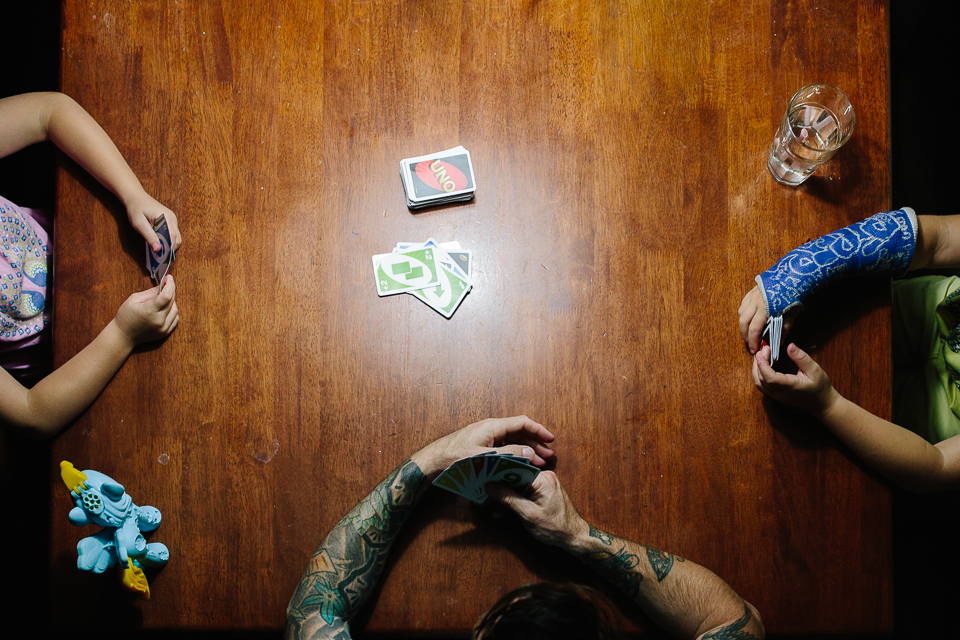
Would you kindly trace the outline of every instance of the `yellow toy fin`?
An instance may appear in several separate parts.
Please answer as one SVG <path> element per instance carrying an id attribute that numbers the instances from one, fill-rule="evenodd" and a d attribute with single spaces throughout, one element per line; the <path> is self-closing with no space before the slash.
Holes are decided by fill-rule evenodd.
<path id="1" fill-rule="evenodd" d="M 143 572 L 140 568 L 133 565 L 132 559 L 128 557 L 128 567 L 123 570 L 122 578 L 122 583 L 127 589 L 142 595 L 144 599 L 150 599 L 150 592 L 147 580 Z"/>
<path id="2" fill-rule="evenodd" d="M 69 491 L 80 493 L 77 490 L 78 484 L 83 489 L 88 489 L 84 483 L 87 478 L 85 474 L 78 470 L 69 462 L 65 460 L 60 463 L 61 472 L 61 476 Z"/>

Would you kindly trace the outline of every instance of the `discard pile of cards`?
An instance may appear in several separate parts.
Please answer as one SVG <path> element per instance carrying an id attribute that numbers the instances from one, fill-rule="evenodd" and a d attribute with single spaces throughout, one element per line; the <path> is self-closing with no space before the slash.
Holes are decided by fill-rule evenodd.
<path id="1" fill-rule="evenodd" d="M 146 265 L 151 278 L 156 284 L 162 284 L 163 279 L 169 271 L 175 258 L 175 254 L 168 225 L 163 214 L 162 214 L 153 221 L 154 230 L 157 234 L 161 247 L 160 253 L 154 253 L 148 242 L 146 246 Z"/>
<path id="2" fill-rule="evenodd" d="M 447 318 L 451 317 L 465 296 L 471 289 L 472 251 L 461 249 L 459 242 L 438 243 L 431 239 L 423 243 L 399 242 L 392 253 L 374 255 L 372 259 L 379 297 L 409 292 Z"/>
<path id="3" fill-rule="evenodd" d="M 474 175 L 469 152 L 461 146 L 451 149 L 418 157 L 403 159 L 400 164 L 400 171 L 409 209 L 417 209 L 432 205 L 468 200 L 472 198 L 476 190 Z"/>
<path id="4" fill-rule="evenodd" d="M 434 485 L 481 504 L 488 498 L 484 485 L 490 482 L 499 482 L 508 486 L 518 493 L 523 493 L 533 482 L 541 471 L 526 458 L 497 452 L 488 452 L 458 460 L 438 476 L 434 481 Z"/>

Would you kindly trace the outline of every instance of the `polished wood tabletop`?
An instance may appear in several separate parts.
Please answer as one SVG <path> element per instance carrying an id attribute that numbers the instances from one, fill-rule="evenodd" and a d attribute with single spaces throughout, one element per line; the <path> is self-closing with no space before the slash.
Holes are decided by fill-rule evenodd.
<path id="1" fill-rule="evenodd" d="M 469 0 L 462 3 L 380 1 L 63 0 L 62 87 L 102 123 L 149 192 L 178 214 L 184 242 L 173 268 L 182 322 L 168 341 L 136 352 L 94 404 L 53 445 L 51 617 L 58 625 L 84 626 L 109 611 L 113 625 L 153 628 L 280 629 L 285 607 L 312 552 L 333 525 L 409 454 L 436 438 L 483 417 L 527 414 L 556 433 L 557 474 L 583 516 L 606 531 L 682 555 L 713 570 L 759 609 L 771 633 L 872 633 L 892 630 L 890 490 L 808 415 L 764 399 L 750 380 L 751 359 L 738 336 L 736 309 L 757 275 L 795 245 L 890 207 L 887 2 L 865 0 L 664 2 Z M 533 542 L 515 520 L 431 489 L 398 541 L 382 580 L 354 632 L 463 632 L 508 589 L 539 579 L 599 581 L 572 559 Z M 59 172 L 55 351 L 61 364 L 92 340 L 131 292 L 148 287 L 143 242 L 129 227 L 119 201 L 64 159 Z M 168 545 L 172 560 L 153 580 L 150 601 L 126 598 L 112 575 L 92 576 L 76 570 L 76 542 L 96 529 L 75 529 L 57 465 L 61 459 L 112 475 L 138 503 L 159 507 L 164 521 L 150 539 Z M 869 279 L 836 286 L 809 305 L 791 336 L 816 356 L 840 392 L 879 415 L 890 416 L 889 286 Z M 765 169 L 767 151 L 791 94 L 814 81 L 837 85 L 850 96 L 858 116 L 855 134 L 840 152 L 799 189 L 778 185 Z M 410 295 L 377 297 L 370 256 L 427 238 L 458 242 L 474 254 L 474 288 L 449 321 Z M 460 145 L 471 152 L 478 188 L 471 202 L 409 211 L 398 173 L 400 159 Z M 642 614 L 623 606 L 634 626 L 650 629 Z"/>

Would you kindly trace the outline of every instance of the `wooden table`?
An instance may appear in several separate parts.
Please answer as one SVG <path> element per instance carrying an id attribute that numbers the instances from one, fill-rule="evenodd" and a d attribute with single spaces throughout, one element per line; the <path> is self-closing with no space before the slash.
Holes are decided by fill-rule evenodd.
<path id="1" fill-rule="evenodd" d="M 74 545 L 84 534 L 65 519 L 70 505 L 54 464 L 51 615 L 58 625 L 83 625 L 110 611 L 118 625 L 154 628 L 282 628 L 285 606 L 311 553 L 328 530 L 398 463 L 431 440 L 482 417 L 527 413 L 557 433 L 558 475 L 585 517 L 608 531 L 681 554 L 716 571 L 759 609 L 772 633 L 873 633 L 891 631 L 890 490 L 808 416 L 763 399 L 749 378 L 750 358 L 737 335 L 735 310 L 754 277 L 794 245 L 890 206 L 887 3 L 874 1 L 500 2 L 97 1 L 64 0 L 62 84 L 110 133 L 148 191 L 178 213 L 185 241 L 174 268 L 182 322 L 168 342 L 134 355 L 95 403 L 54 445 L 54 457 L 115 476 L 138 503 L 159 506 L 165 519 L 152 539 L 169 545 L 173 559 L 153 582 L 150 602 L 130 601 L 109 577 L 80 574 Z M 431 492 L 397 544 L 381 586 L 355 630 L 461 632 L 508 589 L 536 579 L 592 579 L 575 561 L 537 545 L 511 520 L 497 520 L 450 495 Z M 99 333 L 129 293 L 147 287 L 142 241 L 129 229 L 118 202 L 65 160 L 59 175 L 55 344 L 61 364 Z M 834 287 L 802 315 L 794 338 L 814 352 L 841 392 L 879 415 L 889 416 L 889 295 L 886 283 L 866 280 Z M 857 112 L 857 132 L 835 158 L 801 189 L 779 186 L 765 170 L 765 154 L 790 95 L 811 81 L 833 83 L 849 93 Z M 377 298 L 369 259 L 403 241 L 459 240 L 475 254 L 475 287 L 449 321 L 409 295 Z M 411 213 L 397 173 L 399 159 L 459 145 L 471 150 L 479 189 L 472 202 Z"/>

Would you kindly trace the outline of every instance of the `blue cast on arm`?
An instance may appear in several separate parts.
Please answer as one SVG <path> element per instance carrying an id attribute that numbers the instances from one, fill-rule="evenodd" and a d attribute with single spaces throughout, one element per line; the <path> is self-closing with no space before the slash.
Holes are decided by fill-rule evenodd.
<path id="1" fill-rule="evenodd" d="M 808 295 L 828 284 L 845 277 L 861 273 L 873 273 L 899 277 L 906 273 L 914 254 L 918 224 L 916 214 L 909 207 L 890 212 L 878 213 L 868 218 L 804 244 L 785 255 L 773 267 L 755 278 L 766 305 L 768 322 L 804 302 Z"/>

